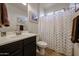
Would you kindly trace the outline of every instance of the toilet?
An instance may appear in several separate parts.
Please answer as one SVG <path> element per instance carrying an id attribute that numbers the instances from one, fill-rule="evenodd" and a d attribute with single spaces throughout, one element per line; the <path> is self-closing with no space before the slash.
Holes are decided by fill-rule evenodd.
<path id="1" fill-rule="evenodd" d="M 38 51 L 40 55 L 45 55 L 45 48 L 47 47 L 47 43 L 43 41 L 38 41 L 37 44 L 38 48 L 39 46 L 39 51 Z"/>

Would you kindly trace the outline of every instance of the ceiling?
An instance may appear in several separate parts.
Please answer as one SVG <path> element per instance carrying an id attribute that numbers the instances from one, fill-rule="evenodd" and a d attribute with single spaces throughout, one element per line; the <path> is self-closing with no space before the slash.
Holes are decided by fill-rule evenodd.
<path id="1" fill-rule="evenodd" d="M 31 7 L 31 8 L 36 9 L 39 7 L 40 9 L 41 10 L 45 8 L 46 9 L 52 6 L 56 5 L 56 3 L 29 3 Z"/>
<path id="2" fill-rule="evenodd" d="M 40 8 L 48 8 L 52 6 L 56 5 L 56 3 L 41 3 L 40 6 Z"/>
<path id="3" fill-rule="evenodd" d="M 41 3 L 40 6 L 40 8 L 44 9 L 45 7 L 45 9 L 54 8 L 58 6 L 58 7 L 62 6 L 69 6 L 69 3 Z M 66 7 L 64 7 L 64 8 L 65 8 Z"/>

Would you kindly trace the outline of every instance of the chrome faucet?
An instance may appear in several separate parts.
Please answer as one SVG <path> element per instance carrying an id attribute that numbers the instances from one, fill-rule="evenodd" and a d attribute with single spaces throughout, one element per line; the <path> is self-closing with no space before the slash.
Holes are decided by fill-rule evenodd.
<path id="1" fill-rule="evenodd" d="M 6 36 L 6 32 L 1 32 L 1 37 L 2 37 Z"/>

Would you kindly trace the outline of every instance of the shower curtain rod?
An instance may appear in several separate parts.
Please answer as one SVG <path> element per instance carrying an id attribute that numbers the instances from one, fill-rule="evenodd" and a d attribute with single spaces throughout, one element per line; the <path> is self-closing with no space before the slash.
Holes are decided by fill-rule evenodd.
<path id="1" fill-rule="evenodd" d="M 64 8 L 57 10 L 51 12 L 55 13 L 57 11 L 62 10 L 66 11 L 67 10 L 72 9 L 76 12 L 75 7 L 70 7 L 72 8 L 68 7 L 70 8 Z M 47 13 L 45 9 L 44 8 L 44 16 L 48 16 L 46 15 Z M 73 9 L 73 8 L 74 8 L 75 9 Z M 45 12 L 46 12 L 46 13 L 45 14 Z"/>
<path id="2" fill-rule="evenodd" d="M 66 8 L 59 9 L 62 10 L 63 9 L 64 11 L 67 10 L 75 8 L 74 9 L 75 13 L 76 11 L 76 4 L 75 2 L 74 7 L 70 7 Z M 54 12 L 58 11 L 60 10 L 55 10 Z"/>
<path id="3" fill-rule="evenodd" d="M 70 7 L 72 8 L 63 8 L 58 10 L 52 11 L 55 12 L 63 9 L 64 11 L 74 8 L 74 12 L 75 11 L 75 7 Z"/>
<path id="4" fill-rule="evenodd" d="M 73 7 L 64 8 L 57 10 L 53 11 L 51 11 L 55 13 L 55 12 L 60 10 L 64 10 L 64 11 L 72 9 L 76 12 L 77 12 L 76 9 L 76 2 Z M 44 11 L 44 15 L 45 17 L 47 13 L 48 13 L 46 9 L 44 7 L 43 13 Z M 39 5 L 39 11 L 38 11 L 40 15 L 40 3 Z"/>
<path id="5" fill-rule="evenodd" d="M 65 10 L 74 8 L 75 13 L 76 12 L 79 11 L 79 8 L 76 7 L 77 3 L 74 3 L 74 7 L 69 8 L 71 7 L 67 8 L 63 8 L 64 10 L 65 12 Z"/>

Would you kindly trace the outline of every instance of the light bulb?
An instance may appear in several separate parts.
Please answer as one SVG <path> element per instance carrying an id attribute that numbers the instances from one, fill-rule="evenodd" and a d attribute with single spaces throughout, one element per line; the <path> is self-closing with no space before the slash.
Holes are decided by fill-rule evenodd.
<path id="1" fill-rule="evenodd" d="M 23 5 L 27 5 L 27 3 L 22 3 Z"/>

